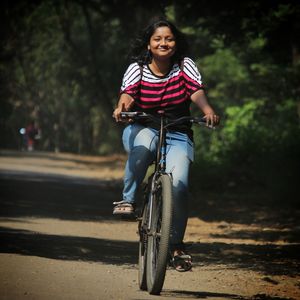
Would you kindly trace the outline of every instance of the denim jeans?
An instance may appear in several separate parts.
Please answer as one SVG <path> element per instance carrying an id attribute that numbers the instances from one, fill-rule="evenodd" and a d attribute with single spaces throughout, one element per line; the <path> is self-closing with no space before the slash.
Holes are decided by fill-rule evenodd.
<path id="1" fill-rule="evenodd" d="M 186 134 L 178 132 L 171 132 L 167 134 L 167 144 L 166 173 L 172 173 L 173 183 L 173 190 L 174 210 L 172 231 L 171 238 L 171 244 L 182 243 L 185 232 L 188 216 L 188 186 L 189 168 L 194 156 L 194 148 L 193 143 Z M 142 182 L 146 174 L 148 167 L 155 158 L 158 139 L 158 130 L 145 127 L 137 123 L 134 123 L 127 126 L 123 132 L 123 145 L 128 154 L 128 159 L 126 163 L 124 179 L 123 200 L 134 204 L 137 189 Z"/>

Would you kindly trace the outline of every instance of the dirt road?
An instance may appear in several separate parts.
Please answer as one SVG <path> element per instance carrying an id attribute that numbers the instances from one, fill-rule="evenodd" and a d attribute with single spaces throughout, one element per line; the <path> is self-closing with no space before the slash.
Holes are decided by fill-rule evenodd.
<path id="1" fill-rule="evenodd" d="M 300 299 L 300 276 L 299 272 L 300 240 L 299 209 L 283 202 L 279 205 L 260 199 L 250 199 L 246 196 L 242 199 L 233 195 L 214 195 L 203 192 L 200 200 L 194 198 L 185 241 L 191 244 L 191 252 L 194 258 L 193 272 L 179 273 L 171 269 L 167 271 L 166 281 L 160 297 L 149 295 L 145 292 L 139 291 L 137 283 L 137 244 L 136 223 L 117 220 L 111 216 L 112 202 L 119 199 L 124 162 L 124 156 L 97 157 L 34 152 L 30 153 L 7 151 L 0 151 L 0 299 L 89 299 L 211 299 Z"/>

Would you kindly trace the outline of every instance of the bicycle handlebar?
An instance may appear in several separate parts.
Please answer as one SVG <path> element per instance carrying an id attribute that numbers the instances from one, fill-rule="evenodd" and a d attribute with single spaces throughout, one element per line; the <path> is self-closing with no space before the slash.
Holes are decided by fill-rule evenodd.
<path id="1" fill-rule="evenodd" d="M 168 123 L 163 127 L 167 128 L 171 126 L 177 125 L 181 123 L 189 122 L 207 127 L 211 129 L 216 129 L 214 128 L 216 127 L 207 125 L 206 119 L 203 117 L 184 116 L 177 119 L 168 119 L 169 123 Z M 139 119 L 146 118 L 150 119 L 156 123 L 159 124 L 161 120 L 159 118 L 147 113 L 143 112 L 139 112 L 135 111 L 136 112 L 121 112 L 121 117 L 125 119 L 126 118 Z"/>

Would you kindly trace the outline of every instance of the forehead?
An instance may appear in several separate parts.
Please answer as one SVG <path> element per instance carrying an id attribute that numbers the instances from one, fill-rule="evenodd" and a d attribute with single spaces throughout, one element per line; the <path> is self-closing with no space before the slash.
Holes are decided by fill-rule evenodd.
<path id="1" fill-rule="evenodd" d="M 162 26 L 155 29 L 157 30 L 154 31 L 152 36 L 174 36 L 170 28 L 166 26 Z"/>

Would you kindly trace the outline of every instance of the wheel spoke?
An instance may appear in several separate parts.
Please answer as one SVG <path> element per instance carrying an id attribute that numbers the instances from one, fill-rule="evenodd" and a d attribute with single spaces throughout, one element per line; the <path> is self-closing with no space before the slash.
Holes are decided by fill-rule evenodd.
<path id="1" fill-rule="evenodd" d="M 147 274 L 147 287 L 150 294 L 159 294 L 162 288 L 164 281 L 167 264 L 169 244 L 170 233 L 172 217 L 172 186 L 171 181 L 168 175 L 161 175 L 156 182 L 155 194 L 153 196 L 153 205 L 151 225 L 151 233 L 148 237 L 147 254 L 147 266 L 146 270 Z"/>

